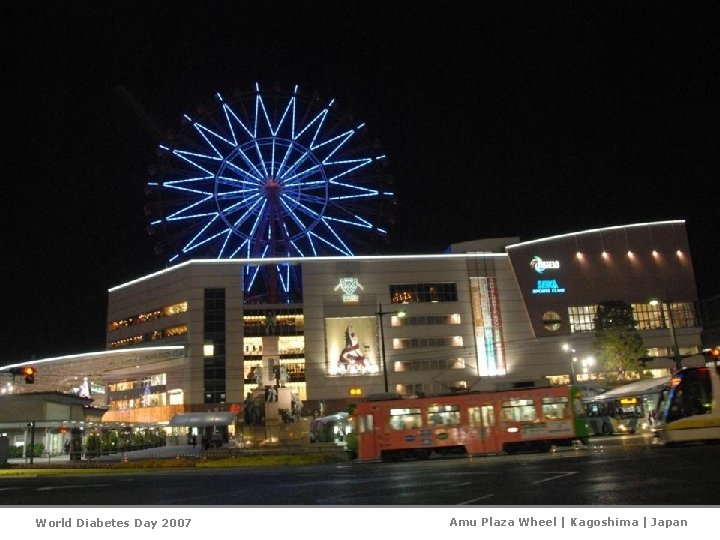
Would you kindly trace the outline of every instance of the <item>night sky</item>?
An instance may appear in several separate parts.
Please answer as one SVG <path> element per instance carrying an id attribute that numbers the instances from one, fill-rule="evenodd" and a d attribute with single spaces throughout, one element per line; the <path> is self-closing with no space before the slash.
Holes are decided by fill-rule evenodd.
<path id="1" fill-rule="evenodd" d="M 131 2 L 4 2 L 0 4 L 3 120 L 2 219 L 3 242 L 1 363 L 104 349 L 108 288 L 165 267 L 147 231 L 145 183 L 163 133 L 179 126 L 182 114 L 211 101 L 216 92 L 298 84 L 365 122 L 388 158 L 397 200 L 390 247 L 396 252 L 438 253 L 452 243 L 487 237 L 518 236 L 523 240 L 604 226 L 670 219 L 686 219 L 701 299 L 720 294 L 720 263 L 717 254 L 720 153 L 720 5 L 716 2 L 669 2 L 355 1 L 143 1 Z"/>

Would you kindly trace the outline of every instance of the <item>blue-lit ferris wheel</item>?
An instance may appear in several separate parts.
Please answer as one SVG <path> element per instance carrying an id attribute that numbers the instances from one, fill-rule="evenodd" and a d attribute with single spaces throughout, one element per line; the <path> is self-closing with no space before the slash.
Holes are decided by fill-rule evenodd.
<path id="1" fill-rule="evenodd" d="M 229 101 L 217 93 L 214 107 L 199 111 L 197 118 L 185 114 L 183 130 L 158 147 L 159 162 L 152 167 L 148 190 L 154 201 L 148 205 L 151 233 L 158 235 L 157 249 L 173 264 L 192 259 L 254 259 L 363 254 L 376 251 L 375 241 L 387 236 L 393 195 L 389 188 L 391 178 L 379 168 L 386 157 L 373 150 L 363 133 L 363 124 L 352 126 L 339 117 L 333 100 L 323 105 L 318 98 L 306 100 L 299 94 L 297 85 L 289 94 L 278 91 L 263 96 L 257 84 L 254 93 L 236 94 Z M 292 301 L 299 291 L 299 281 L 292 266 L 269 261 L 265 264 L 245 266 L 243 281 L 246 298 L 272 303 Z"/>

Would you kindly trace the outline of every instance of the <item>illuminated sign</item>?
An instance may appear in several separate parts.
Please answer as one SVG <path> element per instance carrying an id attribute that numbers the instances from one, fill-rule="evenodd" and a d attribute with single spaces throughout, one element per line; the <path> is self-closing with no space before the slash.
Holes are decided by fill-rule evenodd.
<path id="1" fill-rule="evenodd" d="M 546 269 L 560 269 L 560 264 L 558 260 L 545 261 L 538 256 L 534 256 L 530 261 L 530 265 L 538 274 L 542 274 Z"/>
<path id="2" fill-rule="evenodd" d="M 343 294 L 342 298 L 343 302 L 359 302 L 359 297 L 357 294 L 357 290 L 364 290 L 364 288 L 356 277 L 341 277 L 338 284 L 334 289 L 334 291 L 342 290 Z"/>
<path id="3" fill-rule="evenodd" d="M 556 294 L 565 292 L 565 288 L 561 287 L 558 283 L 556 279 L 544 279 L 542 280 L 537 280 L 536 286 L 532 291 L 533 294 Z"/>

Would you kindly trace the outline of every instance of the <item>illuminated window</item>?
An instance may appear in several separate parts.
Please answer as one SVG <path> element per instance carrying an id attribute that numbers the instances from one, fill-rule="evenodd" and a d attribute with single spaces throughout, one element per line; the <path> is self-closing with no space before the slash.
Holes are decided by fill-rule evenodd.
<path id="1" fill-rule="evenodd" d="M 502 412 L 502 419 L 505 421 L 519 422 L 524 421 L 534 421 L 536 418 L 536 414 L 533 400 L 523 399 L 514 399 L 504 401 L 501 406 Z"/>
<path id="2" fill-rule="evenodd" d="M 469 421 L 471 427 L 478 427 L 487 428 L 495 425 L 495 417 L 492 405 L 485 405 L 481 406 L 468 407 Z"/>
<path id="3" fill-rule="evenodd" d="M 413 429 L 422 427 L 422 423 L 421 410 L 418 408 L 392 408 L 390 411 L 390 427 L 394 430 L 402 430 Z"/>
<path id="4" fill-rule="evenodd" d="M 427 423 L 431 426 L 454 425 L 460 425 L 460 413 L 459 406 L 455 405 L 430 405 L 427 410 Z"/>
<path id="5" fill-rule="evenodd" d="M 402 304 L 420 302 L 442 302 L 457 301 L 457 288 L 455 283 L 416 283 L 414 284 L 398 284 L 390 285 L 390 296 L 393 304 Z"/>
<path id="6" fill-rule="evenodd" d="M 566 397 L 546 397 L 542 399 L 542 413 L 545 418 L 556 419 L 563 419 L 570 416 L 569 399 Z"/>
<path id="7" fill-rule="evenodd" d="M 150 310 L 119 320 L 113 321 L 109 323 L 109 331 L 113 331 L 131 326 L 148 322 L 160 318 L 173 316 L 187 311 L 187 301 L 178 303 L 163 307 Z"/>

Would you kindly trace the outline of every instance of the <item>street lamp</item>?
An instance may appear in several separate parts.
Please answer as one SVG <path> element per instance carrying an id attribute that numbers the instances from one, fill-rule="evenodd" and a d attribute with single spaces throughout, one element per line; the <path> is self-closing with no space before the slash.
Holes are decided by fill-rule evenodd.
<path id="1" fill-rule="evenodd" d="M 379 322 L 381 353 L 381 358 L 384 381 L 384 390 L 386 394 L 388 391 L 388 374 L 387 370 L 385 348 L 384 331 L 383 316 L 388 315 L 397 315 L 402 317 L 406 314 L 401 311 L 391 311 L 387 312 L 382 310 L 382 306 L 379 302 L 378 306 L 378 310 L 375 314 L 377 317 Z"/>
<path id="2" fill-rule="evenodd" d="M 571 384 L 577 384 L 577 379 L 575 367 L 575 363 L 577 359 L 573 354 L 575 351 L 575 349 L 572 349 L 568 343 L 564 343 L 562 346 L 563 350 L 568 353 L 570 361 L 571 369 Z"/>
<path id="3" fill-rule="evenodd" d="M 673 362 L 674 360 L 676 370 L 682 369 L 682 360 L 680 354 L 672 316 L 672 307 L 669 302 L 667 302 L 668 308 L 668 317 L 667 324 L 670 334 L 671 340 L 672 356 Z M 665 325 L 665 313 L 662 301 L 654 299 L 650 301 L 650 305 L 657 306 L 659 305 L 660 311 L 660 316 L 662 324 Z"/>

